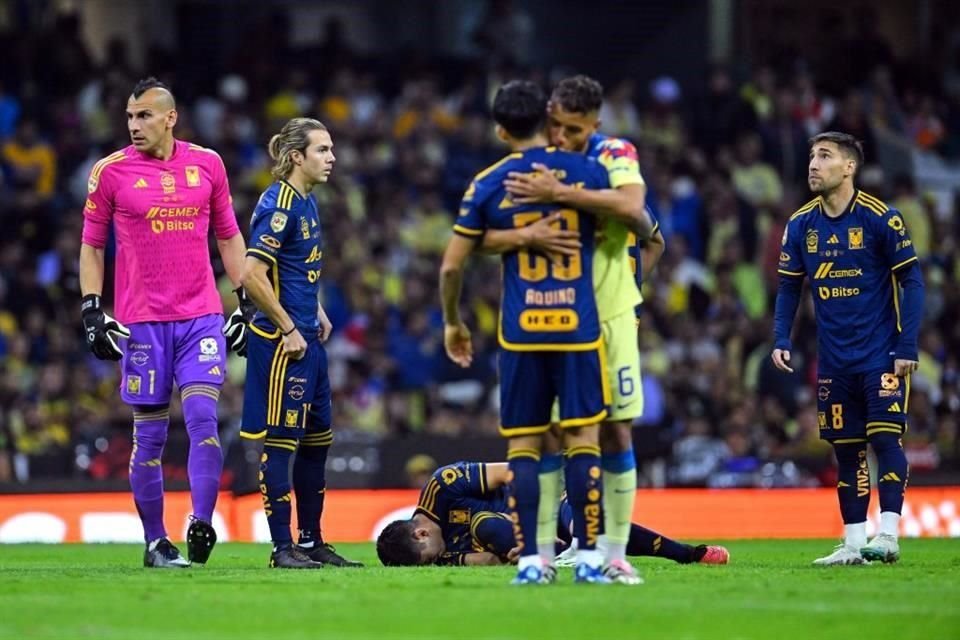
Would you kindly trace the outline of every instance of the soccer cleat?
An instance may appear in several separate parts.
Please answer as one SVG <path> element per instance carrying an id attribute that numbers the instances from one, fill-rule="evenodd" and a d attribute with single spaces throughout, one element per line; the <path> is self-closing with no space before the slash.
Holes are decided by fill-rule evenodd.
<path id="1" fill-rule="evenodd" d="M 574 577 L 574 582 L 580 584 L 612 584 L 611 579 L 607 577 L 601 567 L 594 567 L 585 563 L 579 563 L 575 566 Z"/>
<path id="2" fill-rule="evenodd" d="M 573 538 L 570 546 L 565 549 L 557 555 L 554 561 L 555 566 L 560 567 L 572 567 L 576 565 L 576 559 L 578 547 L 578 543 L 577 538 Z"/>
<path id="3" fill-rule="evenodd" d="M 297 547 L 301 551 L 313 561 L 336 567 L 363 567 L 362 563 L 355 561 L 348 560 L 336 553 L 335 549 L 332 545 L 325 543 L 321 543 L 312 548 Z"/>
<path id="4" fill-rule="evenodd" d="M 515 578 L 511 581 L 510 585 L 523 585 L 546 584 L 545 579 L 544 572 L 540 567 L 532 566 L 528 566 L 523 570 L 518 572 Z"/>
<path id="5" fill-rule="evenodd" d="M 269 568 L 296 569 L 320 569 L 324 567 L 324 563 L 313 561 L 306 553 L 294 546 L 275 550 L 272 552 L 269 563 Z"/>
<path id="6" fill-rule="evenodd" d="M 835 547 L 833 552 L 827 556 L 819 558 L 813 561 L 813 565 L 823 566 L 854 565 L 869 564 L 869 561 L 865 560 L 859 550 L 848 546 L 842 542 Z"/>
<path id="7" fill-rule="evenodd" d="M 900 556 L 898 540 L 895 535 L 880 533 L 865 546 L 860 549 L 860 553 L 865 560 L 870 561 L 880 561 L 884 563 L 894 563 L 898 561 Z"/>
<path id="8" fill-rule="evenodd" d="M 698 555 L 696 562 L 703 564 L 722 565 L 728 564 L 730 555 L 727 549 L 721 546 L 707 545 L 698 545 L 694 552 L 696 558 Z"/>
<path id="9" fill-rule="evenodd" d="M 186 568 L 190 567 L 190 562 L 182 556 L 179 551 L 167 538 L 163 538 L 148 544 L 144 554 L 144 567 L 151 568 Z"/>
<path id="10" fill-rule="evenodd" d="M 630 563 L 624 560 L 617 559 L 607 563 L 603 570 L 603 574 L 613 583 L 633 586 L 643 584 L 644 580 Z"/>
<path id="11" fill-rule="evenodd" d="M 551 564 L 545 564 L 542 569 L 542 573 L 541 584 L 553 584 L 556 582 L 557 574 L 557 570 L 555 565 Z"/>
<path id="12" fill-rule="evenodd" d="M 217 535 L 212 525 L 191 516 L 191 522 L 188 528 L 186 537 L 188 556 L 190 563 L 204 565 L 208 560 L 213 548 L 217 541 Z"/>

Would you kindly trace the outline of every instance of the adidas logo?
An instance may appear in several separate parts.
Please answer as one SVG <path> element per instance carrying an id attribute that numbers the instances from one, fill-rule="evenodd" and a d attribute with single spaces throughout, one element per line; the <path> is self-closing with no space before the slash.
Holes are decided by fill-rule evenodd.
<path id="1" fill-rule="evenodd" d="M 133 188 L 137 189 L 146 188 L 148 187 L 148 184 L 144 178 L 139 178 L 135 183 Z"/>
<path id="2" fill-rule="evenodd" d="M 883 476 L 880 480 L 881 482 L 885 481 L 892 482 L 902 482 L 898 475 L 894 472 L 889 472 Z"/>
<path id="3" fill-rule="evenodd" d="M 828 239 L 828 244 L 839 244 L 839 240 L 835 233 Z"/>
<path id="4" fill-rule="evenodd" d="M 215 366 L 208 370 L 208 375 L 218 376 L 221 375 L 221 371 L 219 366 Z"/>
<path id="5" fill-rule="evenodd" d="M 503 209 L 515 207 L 516 205 L 512 200 L 509 194 L 507 194 L 498 205 L 498 209 Z"/>
<path id="6" fill-rule="evenodd" d="M 887 411 L 889 412 L 896 413 L 902 413 L 902 410 L 900 405 L 898 402 L 894 402 L 893 404 L 889 406 Z"/>

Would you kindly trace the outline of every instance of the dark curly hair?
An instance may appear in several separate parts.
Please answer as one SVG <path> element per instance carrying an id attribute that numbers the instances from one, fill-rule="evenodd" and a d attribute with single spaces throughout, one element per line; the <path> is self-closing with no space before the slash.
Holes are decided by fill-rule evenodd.
<path id="1" fill-rule="evenodd" d="M 376 546 L 378 557 L 384 566 L 419 566 L 421 556 L 419 546 L 413 536 L 415 528 L 413 521 L 409 520 L 396 520 L 387 525 L 378 536 Z"/>
<path id="2" fill-rule="evenodd" d="M 603 100 L 603 87 L 599 82 L 585 75 L 577 75 L 561 80 L 551 94 L 551 102 L 560 106 L 564 111 L 584 114 L 597 111 L 601 108 Z"/>

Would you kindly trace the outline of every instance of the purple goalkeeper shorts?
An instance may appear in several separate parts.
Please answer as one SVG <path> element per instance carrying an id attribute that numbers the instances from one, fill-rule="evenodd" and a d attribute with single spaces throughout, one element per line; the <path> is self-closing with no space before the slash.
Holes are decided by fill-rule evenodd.
<path id="1" fill-rule="evenodd" d="M 153 405 L 168 404 L 174 381 L 180 389 L 193 382 L 221 387 L 225 376 L 227 350 L 224 336 L 220 333 L 224 322 L 221 314 L 211 314 L 189 320 L 179 321 L 131 323 L 128 327 L 132 335 L 122 345 L 124 353 L 121 365 L 120 389 L 122 400 L 129 405 Z"/>

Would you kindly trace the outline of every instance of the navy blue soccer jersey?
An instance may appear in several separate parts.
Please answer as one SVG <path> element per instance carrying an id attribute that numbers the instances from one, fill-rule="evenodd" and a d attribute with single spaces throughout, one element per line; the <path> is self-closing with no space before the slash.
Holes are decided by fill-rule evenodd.
<path id="1" fill-rule="evenodd" d="M 510 172 L 531 172 L 533 163 L 541 163 L 549 167 L 562 182 L 590 189 L 610 188 L 607 171 L 602 165 L 584 155 L 565 152 L 552 147 L 539 147 L 511 154 L 477 175 L 465 193 L 454 231 L 466 237 L 480 238 L 486 229 L 510 229 L 526 226 L 556 211 L 560 211 L 562 227 L 579 232 L 582 245 L 579 255 L 565 258 L 562 264 L 554 264 L 545 256 L 527 249 L 503 254 L 503 295 L 501 307 L 499 339 L 503 348 L 514 351 L 573 351 L 579 346 L 594 348 L 601 334 L 593 286 L 592 266 L 595 243 L 596 222 L 592 216 L 554 204 L 523 205 L 514 202 L 502 184 Z"/>
<path id="2" fill-rule="evenodd" d="M 318 300 L 322 262 L 322 238 L 317 204 L 313 194 L 303 198 L 287 181 L 280 181 L 271 185 L 261 196 L 251 218 L 248 254 L 270 265 L 269 276 L 280 304 L 304 336 L 315 335 L 319 327 L 318 312 Z M 279 331 L 263 312 L 257 311 L 252 324 L 267 337 L 278 337 Z"/>
<path id="3" fill-rule="evenodd" d="M 478 550 L 472 545 L 471 522 L 474 515 L 483 512 L 507 512 L 506 498 L 502 488 L 490 490 L 487 485 L 486 464 L 462 461 L 441 467 L 435 471 L 421 492 L 415 513 L 423 514 L 440 526 L 446 547 L 445 555 L 439 559 L 441 563 L 460 564 L 463 554 Z"/>
<path id="4" fill-rule="evenodd" d="M 847 209 L 836 219 L 824 214 L 822 198 L 816 198 L 799 209 L 789 220 L 784 233 L 778 271 L 782 277 L 808 278 L 812 289 L 818 334 L 819 370 L 823 373 L 855 373 L 877 368 L 889 367 L 901 329 L 900 322 L 901 296 L 895 274 L 913 264 L 917 258 L 901 214 L 867 193 L 857 190 Z M 790 337 L 778 335 L 779 341 Z"/>

